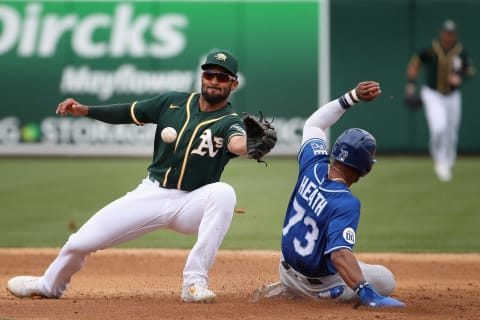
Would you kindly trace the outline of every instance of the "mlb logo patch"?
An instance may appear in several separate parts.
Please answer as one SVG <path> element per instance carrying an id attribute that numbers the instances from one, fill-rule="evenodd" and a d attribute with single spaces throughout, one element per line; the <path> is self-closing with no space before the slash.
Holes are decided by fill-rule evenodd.
<path id="1" fill-rule="evenodd" d="M 343 236 L 344 240 L 350 244 L 355 244 L 355 232 L 353 228 L 348 227 L 343 230 Z"/>

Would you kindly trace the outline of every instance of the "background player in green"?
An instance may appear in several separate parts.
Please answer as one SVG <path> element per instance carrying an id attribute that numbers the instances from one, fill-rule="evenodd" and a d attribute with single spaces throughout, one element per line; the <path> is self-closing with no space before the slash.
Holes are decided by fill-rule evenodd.
<path id="1" fill-rule="evenodd" d="M 7 289 L 16 296 L 21 297 L 38 295 L 49 298 L 59 298 L 64 294 L 74 274 L 79 271 L 90 253 L 116 245 L 141 236 L 156 229 L 170 229 L 183 233 L 198 233 L 198 239 L 189 254 L 184 268 L 181 298 L 186 302 L 211 301 L 215 299 L 215 293 L 208 289 L 208 273 L 231 222 L 236 202 L 236 196 L 233 187 L 219 180 L 224 167 L 231 158 L 247 154 L 247 140 L 243 122 L 228 101 L 230 94 L 238 87 L 237 74 L 238 64 L 236 59 L 227 51 L 218 51 L 209 54 L 203 66 L 201 94 L 173 92 L 164 94 L 145 100 L 105 106 L 89 107 L 69 98 L 59 104 L 56 113 L 62 115 L 85 116 L 112 124 L 133 123 L 137 124 L 152 123 L 157 125 L 154 143 L 153 159 L 146 177 L 136 189 L 107 205 L 90 218 L 76 233 L 72 234 L 55 259 L 41 277 L 19 276 L 8 280 Z M 176 139 L 168 143 L 162 140 L 161 131 L 169 126 L 178 132 Z M 165 270 L 164 266 L 159 266 L 159 273 Z"/>
<path id="2" fill-rule="evenodd" d="M 457 28 L 453 20 L 445 20 L 440 28 L 438 40 L 433 40 L 430 46 L 414 54 L 410 60 L 407 69 L 408 82 L 405 89 L 407 102 L 415 99 L 407 99 L 416 95 L 416 83 L 419 76 L 421 66 L 425 66 L 426 74 L 426 80 L 420 91 L 420 95 L 424 108 L 430 134 L 430 152 L 434 162 L 435 173 L 440 181 L 450 181 L 452 177 L 452 169 L 456 160 L 458 135 L 461 119 L 461 107 L 462 99 L 460 90 L 465 81 L 475 73 L 473 62 L 461 43 L 457 42 Z"/>

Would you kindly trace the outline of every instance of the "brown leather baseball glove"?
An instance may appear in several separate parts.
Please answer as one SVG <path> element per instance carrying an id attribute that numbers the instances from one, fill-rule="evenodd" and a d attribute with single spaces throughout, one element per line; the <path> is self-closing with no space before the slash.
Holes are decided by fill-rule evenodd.
<path id="1" fill-rule="evenodd" d="M 266 120 L 261 112 L 259 118 L 253 115 L 249 114 L 245 114 L 243 120 L 246 129 L 247 139 L 247 146 L 248 156 L 250 159 L 254 159 L 258 162 L 263 162 L 262 157 L 271 151 L 275 145 L 277 140 L 276 132 L 270 121 Z"/>

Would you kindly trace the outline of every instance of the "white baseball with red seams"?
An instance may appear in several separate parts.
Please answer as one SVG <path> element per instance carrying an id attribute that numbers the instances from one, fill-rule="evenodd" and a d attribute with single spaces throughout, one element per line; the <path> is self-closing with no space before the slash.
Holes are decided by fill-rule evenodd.
<path id="1" fill-rule="evenodd" d="M 161 132 L 161 136 L 162 140 L 166 143 L 171 143 L 175 140 L 177 136 L 177 132 L 174 128 L 170 127 L 165 127 Z"/>

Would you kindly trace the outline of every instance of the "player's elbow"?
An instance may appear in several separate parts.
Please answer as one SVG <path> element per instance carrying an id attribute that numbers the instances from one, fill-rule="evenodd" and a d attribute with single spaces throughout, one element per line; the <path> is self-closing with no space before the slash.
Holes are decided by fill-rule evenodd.
<path id="1" fill-rule="evenodd" d="M 349 250 L 347 249 L 341 249 L 331 253 L 331 260 L 337 270 L 340 269 L 347 269 L 348 265 L 349 257 L 354 254 Z"/>

